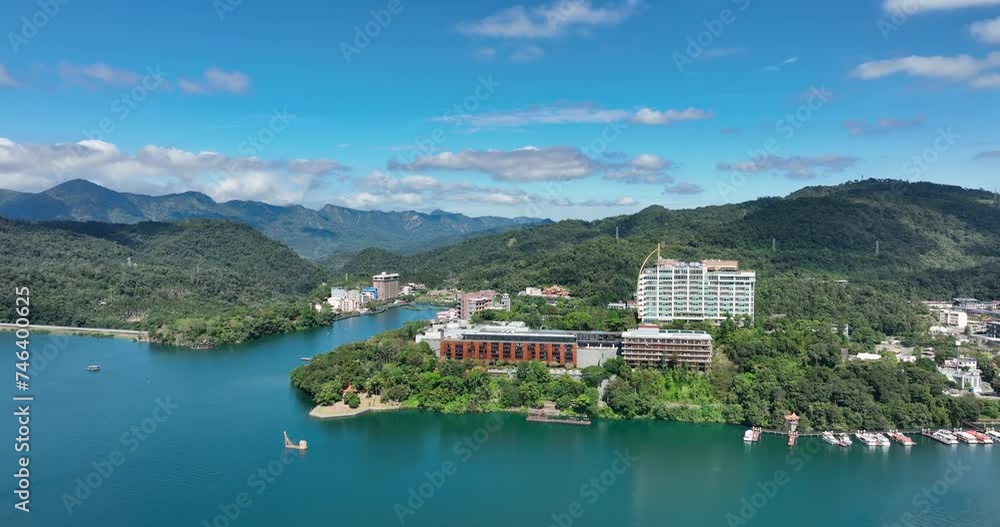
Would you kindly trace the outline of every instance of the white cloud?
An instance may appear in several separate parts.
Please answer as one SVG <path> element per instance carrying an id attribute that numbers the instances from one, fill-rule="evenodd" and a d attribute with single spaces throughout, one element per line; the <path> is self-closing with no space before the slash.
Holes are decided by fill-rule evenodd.
<path id="1" fill-rule="evenodd" d="M 823 174 L 842 172 L 854 166 L 859 158 L 834 154 L 826 155 L 810 157 L 806 156 L 792 156 L 788 157 L 776 156 L 761 156 L 751 161 L 735 163 L 721 162 L 716 165 L 718 169 L 724 171 L 737 171 L 746 174 L 752 174 L 768 172 L 780 172 L 788 179 L 815 179 L 821 170 Z"/>
<path id="2" fill-rule="evenodd" d="M 532 39 L 540 39 L 558 37 L 575 29 L 582 31 L 595 27 L 618 25 L 636 13 L 641 3 L 637 0 L 627 0 L 595 8 L 590 0 L 558 0 L 553 3 L 530 8 L 520 5 L 503 10 L 477 21 L 462 22 L 456 27 L 459 32 L 468 36 L 499 38 Z"/>
<path id="3" fill-rule="evenodd" d="M 257 200 L 275 204 L 298 202 L 324 177 L 346 170 L 339 162 L 326 159 L 266 160 L 250 157 L 233 157 L 210 151 L 195 152 L 154 145 L 144 146 L 133 155 L 122 152 L 115 144 L 94 140 L 56 144 L 24 144 L 0 137 L 0 188 L 27 191 L 40 191 L 72 178 L 83 178 L 124 191 L 158 194 L 196 190 L 203 192 L 220 201 L 235 199 Z"/>
<path id="4" fill-rule="evenodd" d="M 189 94 L 210 94 L 219 93 L 244 94 L 249 91 L 250 79 L 246 74 L 236 71 L 226 71 L 216 68 L 210 68 L 205 71 L 201 79 L 196 80 L 180 79 L 178 84 L 182 92 Z"/>
<path id="5" fill-rule="evenodd" d="M 785 67 L 797 63 L 800 57 L 794 56 L 785 59 L 781 62 L 776 64 L 766 66 L 762 69 L 765 71 L 771 71 L 775 72 L 780 71 Z"/>
<path id="6" fill-rule="evenodd" d="M 420 207 L 425 204 L 436 204 L 447 202 L 466 204 L 515 205 L 547 202 L 546 198 L 529 193 L 521 189 L 486 187 L 464 182 L 446 182 L 430 176 L 420 175 L 405 175 L 401 177 L 378 170 L 374 170 L 364 177 L 349 179 L 358 192 L 341 195 L 336 198 L 337 203 L 348 207 L 384 210 L 397 210 Z"/>
<path id="7" fill-rule="evenodd" d="M 539 106 L 530 108 L 488 113 L 458 114 L 435 118 L 434 120 L 477 127 L 515 127 L 534 124 L 604 124 L 617 121 L 646 125 L 667 125 L 675 122 L 713 119 L 713 112 L 695 108 L 658 110 L 646 107 L 637 110 L 609 109 L 591 105 L 561 105 L 559 106 Z"/>
<path id="8" fill-rule="evenodd" d="M 675 184 L 665 186 L 663 194 L 691 195 L 703 193 L 704 189 L 699 185 L 688 182 L 679 182 Z"/>
<path id="9" fill-rule="evenodd" d="M 484 47 L 476 50 L 473 55 L 477 58 L 485 60 L 491 60 L 496 56 L 497 52 L 496 48 L 488 47 Z"/>
<path id="10" fill-rule="evenodd" d="M 58 75 L 65 81 L 85 85 L 95 83 L 118 87 L 132 86 L 140 82 L 143 75 L 136 72 L 113 67 L 103 62 L 98 62 L 93 64 L 85 65 L 62 63 L 57 68 Z"/>
<path id="11" fill-rule="evenodd" d="M 639 203 L 636 199 L 626 196 L 613 199 L 591 199 L 576 203 L 569 201 L 559 204 L 565 206 L 601 207 L 629 207 L 637 205 Z"/>
<path id="12" fill-rule="evenodd" d="M 390 162 L 390 170 L 429 170 L 474 171 L 485 173 L 499 180 L 512 181 L 546 181 L 578 179 L 592 175 L 600 168 L 600 164 L 573 147 L 555 147 L 545 148 L 526 147 L 508 151 L 490 150 L 467 150 L 460 152 L 442 152 L 437 154 L 420 156 L 409 163 Z"/>
<path id="13" fill-rule="evenodd" d="M 616 164 L 610 164 L 603 177 L 607 180 L 631 184 L 656 184 L 673 183 L 673 178 L 665 172 L 673 167 L 673 162 L 653 154 L 642 153 L 626 163 Z"/>
<path id="14" fill-rule="evenodd" d="M 1000 17 L 989 20 L 985 20 L 973 23 L 970 27 L 970 32 L 974 38 L 982 42 L 995 44 L 1000 43 Z"/>
<path id="15" fill-rule="evenodd" d="M 0 63 L 0 88 L 7 88 L 14 87 L 18 86 L 18 84 L 9 73 L 5 65 Z"/>
<path id="16" fill-rule="evenodd" d="M 971 87 L 981 89 L 1000 89 L 1000 74 L 994 73 L 995 74 L 984 75 L 976 78 L 969 82 Z"/>
<path id="17" fill-rule="evenodd" d="M 1000 5 L 1000 0 L 885 0 L 883 6 L 886 12 L 901 12 L 910 15 L 919 13 L 935 11 L 952 10 L 965 8 L 986 7 Z"/>
<path id="18" fill-rule="evenodd" d="M 975 76 L 986 70 L 1000 66 L 1000 52 L 993 52 L 981 59 L 967 55 L 947 56 L 919 56 L 915 55 L 901 58 L 866 62 L 856 67 L 852 72 L 853 76 L 867 80 L 881 78 L 901 73 L 917 77 L 922 77 L 952 79 L 967 79 Z"/>

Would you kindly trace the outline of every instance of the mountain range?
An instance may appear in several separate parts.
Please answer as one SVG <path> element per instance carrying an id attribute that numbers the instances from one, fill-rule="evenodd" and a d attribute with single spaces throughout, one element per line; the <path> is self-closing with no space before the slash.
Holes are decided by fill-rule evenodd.
<path id="1" fill-rule="evenodd" d="M 521 226 L 551 222 L 535 218 L 472 217 L 438 210 L 428 213 L 409 211 L 398 212 L 364 211 L 331 205 L 315 210 L 298 205 L 280 206 L 250 201 L 217 202 L 205 194 L 193 192 L 155 196 L 118 192 L 82 179 L 74 179 L 39 193 L 0 190 L 0 216 L 12 219 L 32 221 L 65 220 L 131 224 L 144 221 L 171 222 L 192 219 L 226 219 L 249 225 L 275 240 L 281 241 L 305 257 L 318 258 L 376 247 L 405 253 L 452 244 L 474 235 L 501 232 Z"/>

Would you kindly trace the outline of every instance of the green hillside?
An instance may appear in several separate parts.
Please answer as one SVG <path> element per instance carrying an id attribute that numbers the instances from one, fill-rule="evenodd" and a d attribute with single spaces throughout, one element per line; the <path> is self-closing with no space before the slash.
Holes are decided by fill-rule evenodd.
<path id="1" fill-rule="evenodd" d="M 875 328 L 894 333 L 901 328 L 885 327 L 896 316 L 904 320 L 913 309 L 903 307 L 911 300 L 924 297 L 974 296 L 988 298 L 1000 297 L 1000 205 L 996 194 L 951 186 L 883 180 L 865 180 L 837 186 L 807 188 L 784 198 L 768 198 L 737 204 L 678 211 L 653 206 L 635 214 L 590 222 L 564 221 L 466 241 L 457 245 L 407 257 L 376 249 L 361 252 L 341 270 L 362 275 L 389 268 L 434 285 L 450 280 L 462 288 L 490 287 L 511 292 L 525 287 L 557 283 L 597 303 L 628 298 L 633 294 L 638 269 L 645 256 L 661 241 L 664 256 L 678 259 L 733 258 L 759 273 L 758 309 L 762 315 L 785 314 L 799 318 L 844 318 L 834 322 L 865 322 L 867 314 L 852 312 L 861 304 L 886 312 Z"/>
<path id="2" fill-rule="evenodd" d="M 7 299 L 0 309 L 0 319 L 13 319 L 13 288 L 26 285 L 32 289 L 32 323 L 149 330 L 154 340 L 182 345 L 207 346 L 244 341 L 260 336 L 326 322 L 330 315 L 318 314 L 309 306 L 308 297 L 324 279 L 324 271 L 299 257 L 294 251 L 242 224 L 217 220 L 195 220 L 169 224 L 148 222 L 129 225 L 66 222 L 32 223 L 0 220 L 0 256 L 5 264 L 0 270 L 0 283 Z"/>

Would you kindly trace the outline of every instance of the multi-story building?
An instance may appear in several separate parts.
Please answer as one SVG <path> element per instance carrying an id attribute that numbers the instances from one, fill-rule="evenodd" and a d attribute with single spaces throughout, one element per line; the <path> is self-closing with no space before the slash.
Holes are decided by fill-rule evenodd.
<path id="1" fill-rule="evenodd" d="M 958 310 L 947 309 L 939 312 L 939 323 L 944 326 L 949 327 L 955 327 L 964 329 L 968 324 L 968 315 L 966 312 Z"/>
<path id="2" fill-rule="evenodd" d="M 440 342 L 440 357 L 451 359 L 474 359 L 494 364 L 520 362 L 536 360 L 563 366 L 576 366 L 577 354 L 577 337 L 571 332 L 529 329 L 522 324 L 499 326 L 477 326 L 467 329 L 458 335 L 443 333 Z"/>
<path id="3" fill-rule="evenodd" d="M 489 309 L 497 295 L 496 291 L 487 290 L 465 293 L 460 296 L 460 317 L 464 320 L 470 320 L 474 314 Z"/>
<path id="4" fill-rule="evenodd" d="M 638 316 L 642 322 L 653 322 L 679 320 L 709 320 L 717 323 L 729 317 L 754 317 L 755 286 L 756 276 L 754 271 L 740 270 L 736 260 L 707 260 L 699 262 L 683 262 L 676 260 L 659 258 L 659 248 L 653 253 L 658 256 L 652 266 L 646 266 L 652 256 L 648 257 L 639 274 L 636 293 Z"/>
<path id="5" fill-rule="evenodd" d="M 399 286 L 399 275 L 396 273 L 389 273 L 383 272 L 372 277 L 373 285 L 377 291 L 377 298 L 382 301 L 389 301 L 399 296 L 400 287 Z"/>
<path id="6" fill-rule="evenodd" d="M 987 336 L 993 338 L 1000 338 L 1000 318 L 995 320 L 989 320 L 986 324 L 987 327 L 986 332 Z"/>
<path id="7" fill-rule="evenodd" d="M 682 330 L 662 330 L 655 326 L 646 325 L 622 333 L 622 357 L 631 367 L 662 367 L 667 366 L 694 369 L 704 371 L 709 368 L 712 358 L 712 337 L 707 332 Z"/>

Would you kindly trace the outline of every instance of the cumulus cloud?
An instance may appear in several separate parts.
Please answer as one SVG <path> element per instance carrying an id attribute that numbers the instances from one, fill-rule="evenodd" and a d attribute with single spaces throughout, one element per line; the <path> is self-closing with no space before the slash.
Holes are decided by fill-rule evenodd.
<path id="1" fill-rule="evenodd" d="M 126 191 L 157 194 L 195 190 L 203 192 L 220 201 L 235 199 L 257 200 L 275 204 L 298 202 L 324 177 L 347 170 L 345 166 L 336 161 L 327 159 L 265 160 L 253 157 L 235 157 L 211 151 L 193 152 L 171 147 L 148 145 L 141 148 L 133 155 L 123 152 L 115 145 L 106 141 L 90 140 L 75 143 L 37 144 L 18 143 L 6 138 L 0 138 L 0 187 L 25 191 L 39 191 L 73 178 L 84 178 L 106 186 Z"/>
<path id="2" fill-rule="evenodd" d="M 654 154 L 643 153 L 624 163 L 610 165 L 602 177 L 607 180 L 633 184 L 659 184 L 670 183 L 675 180 L 666 172 L 673 167 L 673 162 Z"/>
<path id="3" fill-rule="evenodd" d="M 970 32 L 974 38 L 982 42 L 995 44 L 1000 43 L 1000 17 L 989 20 L 985 20 L 973 23 L 970 27 Z"/>
<path id="4" fill-rule="evenodd" d="M 675 122 L 713 119 L 713 112 L 695 108 L 658 110 L 646 107 L 637 110 L 609 109 L 591 105 L 575 105 L 539 106 L 516 110 L 437 117 L 434 120 L 477 127 L 515 127 L 536 124 L 604 124 L 611 122 L 625 122 L 646 125 L 668 125 Z"/>
<path id="5" fill-rule="evenodd" d="M 509 151 L 491 150 L 467 150 L 460 152 L 442 152 L 437 154 L 420 156 L 408 163 L 390 161 L 389 166 L 390 170 L 420 171 L 425 170 L 474 171 L 488 174 L 498 180 L 527 182 L 535 181 L 571 180 L 590 176 L 600 168 L 600 164 L 573 147 L 554 147 L 546 148 L 525 147 Z"/>
<path id="6" fill-rule="evenodd" d="M 724 171 L 736 171 L 746 174 L 752 174 L 768 172 L 777 172 L 790 179 L 815 179 L 819 174 L 840 173 L 854 166 L 859 158 L 834 154 L 827 155 L 810 157 L 806 156 L 761 156 L 751 161 L 734 163 L 724 162 L 717 163 L 717 169 Z"/>
<path id="7" fill-rule="evenodd" d="M 953 10 L 965 8 L 986 7 L 1000 5 L 1000 0 L 885 0 L 883 6 L 886 12 L 900 12 L 909 15 L 920 13 L 935 11 Z"/>
<path id="8" fill-rule="evenodd" d="M 954 56 L 920 56 L 914 55 L 902 58 L 865 62 L 853 69 L 852 75 L 858 78 L 866 80 L 876 79 L 898 74 L 904 74 L 916 77 L 922 77 L 944 79 L 967 79 L 973 77 L 987 70 L 1000 67 L 1000 52 L 993 52 L 980 59 L 965 54 Z"/>
<path id="9" fill-rule="evenodd" d="M 872 123 L 854 120 L 845 121 L 843 124 L 850 135 L 858 136 L 869 135 L 885 135 L 897 130 L 917 127 L 922 126 L 926 121 L 926 117 L 919 115 L 913 118 L 886 118 L 880 119 Z"/>
<path id="10" fill-rule="evenodd" d="M 552 3 L 530 8 L 520 5 L 505 9 L 479 20 L 462 22 L 455 28 L 461 33 L 467 36 L 520 39 L 543 39 L 561 36 L 574 30 L 585 31 L 596 27 L 618 25 L 636 13 L 640 5 L 639 0 L 627 0 L 617 3 L 610 3 L 600 7 L 595 7 L 590 0 L 558 0 Z"/>
<path id="11" fill-rule="evenodd" d="M 357 192 L 340 195 L 334 200 L 339 204 L 354 208 L 389 210 L 411 209 L 448 202 L 465 204 L 518 205 L 552 203 L 553 200 L 515 188 L 502 188 L 482 186 L 466 182 L 447 182 L 427 175 L 393 175 L 380 170 L 375 170 L 363 177 L 350 179 L 351 184 Z"/>
<path id="12" fill-rule="evenodd" d="M 178 85 L 183 93 L 192 94 L 214 94 L 218 93 L 243 94 L 249 92 L 250 78 L 246 74 L 236 71 L 226 71 L 216 68 L 211 68 L 206 70 L 201 78 L 196 80 L 180 79 Z"/>
<path id="13" fill-rule="evenodd" d="M 5 65 L 0 63 L 0 88 L 9 88 L 18 86 L 18 84 L 9 73 Z"/>

